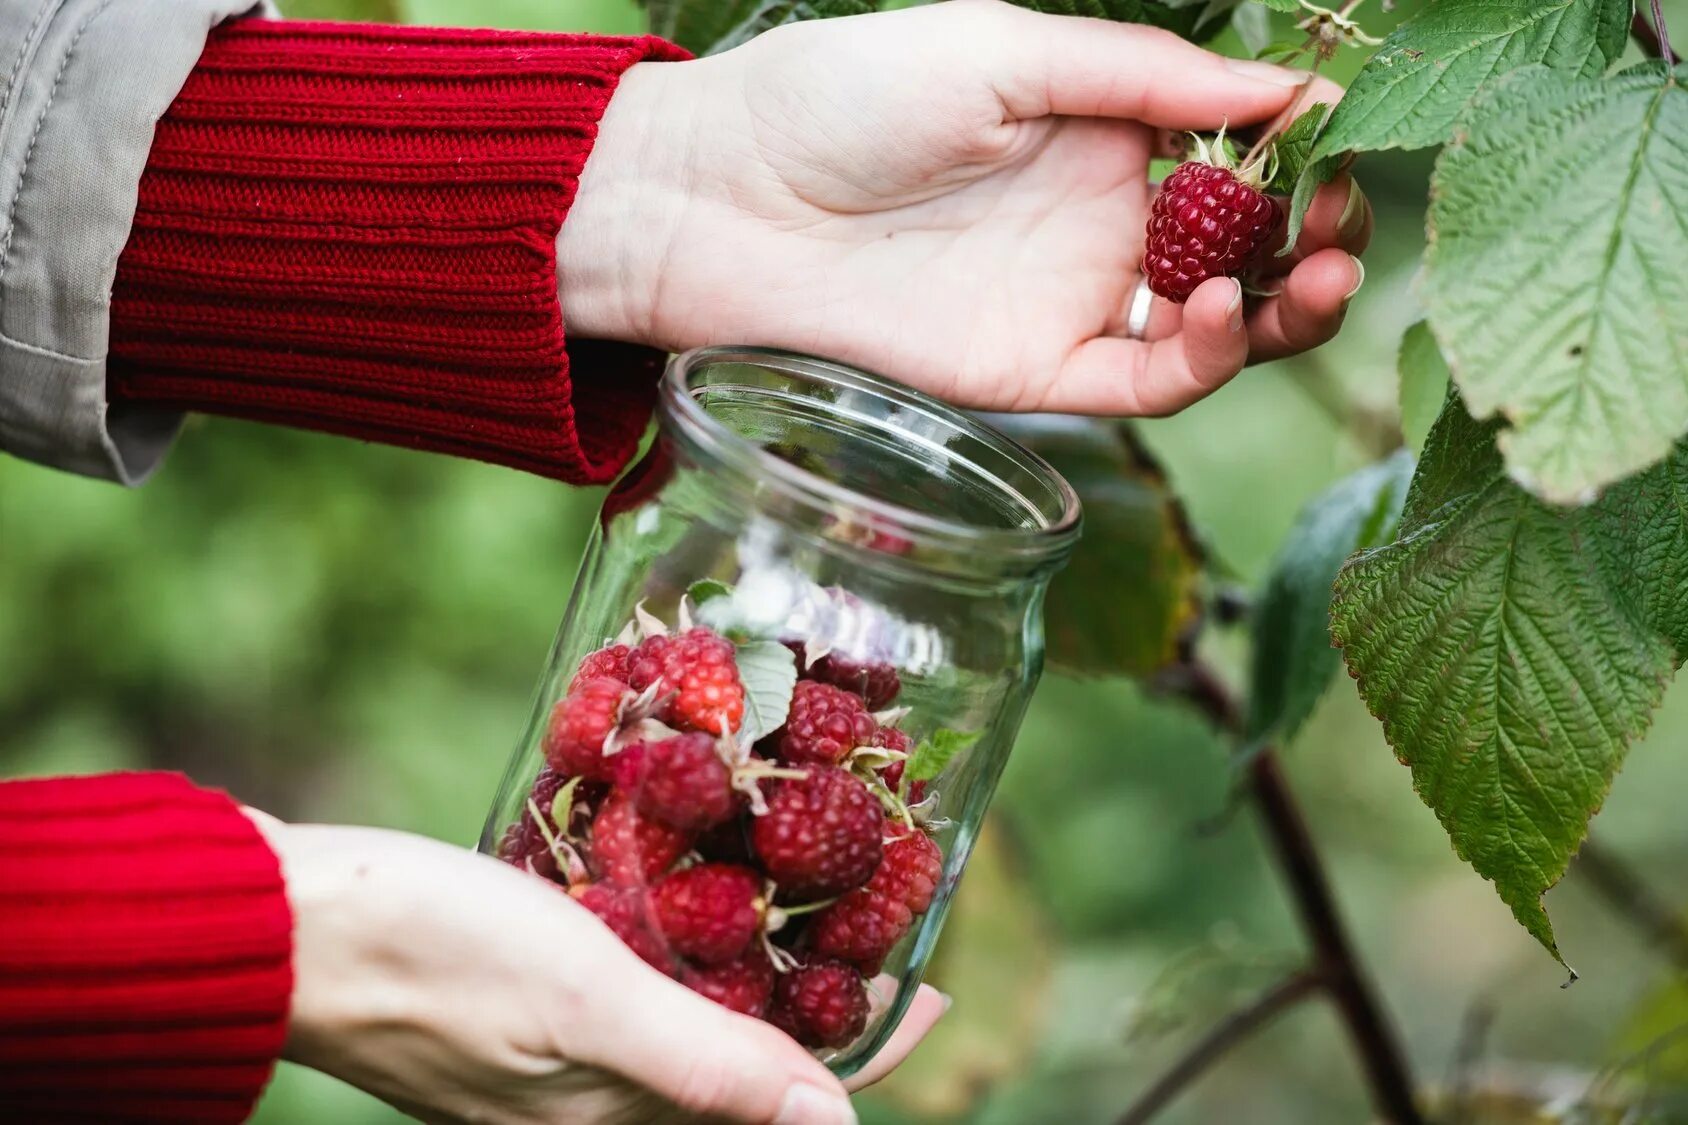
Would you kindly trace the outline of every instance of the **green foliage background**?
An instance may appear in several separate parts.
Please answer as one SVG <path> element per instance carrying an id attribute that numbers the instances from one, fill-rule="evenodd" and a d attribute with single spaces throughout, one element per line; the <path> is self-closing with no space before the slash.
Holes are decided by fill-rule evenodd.
<path id="1" fill-rule="evenodd" d="M 495 468 L 246 424 L 196 418 L 158 478 L 135 493 L 0 459 L 0 776 L 177 767 L 285 817 L 387 825 L 472 842 L 563 609 L 597 495 Z M 958 1002 L 942 1031 L 896 1078 L 859 1100 L 866 1121 L 1108 1122 L 1212 1016 L 1296 957 L 1300 940 L 1246 815 L 1206 827 L 1225 802 L 1228 774 L 1219 745 L 1192 717 L 1119 684 L 1048 678 L 1035 703 L 934 973 Z M 1496 1011 L 1484 1055 L 1520 1082 L 1547 1076 L 1578 1092 L 1608 1063 L 1688 1019 L 1688 988 L 1573 873 L 1548 899 L 1561 945 L 1585 979 L 1572 990 L 1484 882 L 1457 859 L 1348 685 L 1319 705 L 1286 755 L 1364 952 L 1399 1020 L 1422 1082 L 1446 1074 L 1475 1006 Z M 1372 458 L 1327 407 L 1340 396 L 1368 417 L 1396 411 L 1395 351 L 1403 329 L 1420 315 L 1409 277 L 1420 250 L 1429 154 L 1389 152 L 1366 156 L 1358 171 L 1380 215 L 1368 280 L 1341 339 L 1308 359 L 1252 370 L 1208 403 L 1140 430 L 1184 496 L 1204 542 L 1245 584 L 1257 587 L 1303 501 Z M 1239 1051 L 1166 1114 L 1164 1121 L 1304 1125 L 1364 1120 L 1364 1095 L 1330 1013 L 1303 1007 Z M 1688 902 L 1688 827 L 1679 811 L 1688 782 L 1688 690 L 1678 686 L 1635 749 L 1596 831 L 1640 867 L 1675 905 Z M 627 32 L 644 22 L 628 0 L 293 0 L 289 15 Z M 258 1114 L 264 1125 L 374 1125 L 403 1119 L 354 1090 L 285 1066 Z M 1119 596 L 1098 584 L 1082 597 Z"/>

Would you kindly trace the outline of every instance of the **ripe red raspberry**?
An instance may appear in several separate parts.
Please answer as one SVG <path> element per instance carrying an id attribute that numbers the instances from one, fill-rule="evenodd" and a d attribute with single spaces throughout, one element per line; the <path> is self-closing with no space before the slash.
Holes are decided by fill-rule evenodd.
<path id="1" fill-rule="evenodd" d="M 577 669 L 569 689 L 571 693 L 586 680 L 601 676 L 611 677 L 624 683 L 628 681 L 631 647 L 625 644 L 613 643 L 584 657 Z"/>
<path id="2" fill-rule="evenodd" d="M 543 766 L 529 792 L 529 803 L 525 803 L 518 820 L 507 828 L 497 850 L 498 857 L 515 866 L 550 879 L 557 879 L 559 874 L 555 857 L 532 815 L 532 808 L 536 806 L 547 819 L 547 826 L 555 836 L 559 834 L 555 825 L 550 819 L 556 794 L 567 779 L 548 766 Z"/>
<path id="3" fill-rule="evenodd" d="M 871 740 L 871 745 L 908 754 L 912 747 L 912 740 L 903 730 L 891 727 L 882 727 Z M 880 780 L 891 793 L 895 794 L 899 792 L 906 766 L 906 760 L 898 760 L 885 765 L 879 772 Z M 924 799 L 927 785 L 924 780 L 911 782 L 906 799 L 909 804 L 916 804 Z"/>
<path id="4" fill-rule="evenodd" d="M 901 686 L 900 677 L 895 667 L 883 661 L 862 661 L 837 653 L 830 653 L 812 662 L 808 660 L 806 646 L 802 641 L 786 641 L 787 646 L 795 653 L 800 676 L 804 679 L 827 683 L 853 693 L 862 698 L 871 711 L 883 710 L 896 698 Z"/>
<path id="5" fill-rule="evenodd" d="M 1239 276 L 1253 264 L 1280 221 L 1278 203 L 1261 192 L 1246 170 L 1242 179 L 1230 168 L 1198 158 L 1184 162 L 1165 179 L 1151 207 L 1143 265 L 1149 288 L 1156 294 L 1182 304 L 1201 283 L 1215 276 Z M 1218 159 L 1204 151 L 1201 156 Z"/>
<path id="6" fill-rule="evenodd" d="M 593 822 L 590 845 L 590 863 L 600 877 L 628 886 L 645 885 L 663 875 L 691 846 L 693 835 L 642 815 L 624 794 L 613 793 Z"/>
<path id="7" fill-rule="evenodd" d="M 768 955 L 760 945 L 754 945 L 739 958 L 720 965 L 704 967 L 685 966 L 681 969 L 680 981 L 694 991 L 734 1011 L 757 1018 L 764 1017 L 775 985 L 776 971 Z"/>
<path id="8" fill-rule="evenodd" d="M 901 899 L 875 886 L 880 880 L 878 873 L 869 885 L 845 895 L 814 918 L 809 929 L 812 950 L 816 954 L 849 962 L 857 966 L 875 970 L 913 925 L 914 915 Z"/>
<path id="9" fill-rule="evenodd" d="M 901 833 L 886 844 L 883 862 L 869 885 L 897 898 L 916 916 L 927 912 L 943 876 L 943 856 L 937 844 L 923 832 L 897 825 L 893 832 Z"/>
<path id="10" fill-rule="evenodd" d="M 651 923 L 645 892 L 639 889 L 619 887 L 604 882 L 576 887 L 570 892 L 580 904 L 600 918 L 622 942 L 649 964 L 668 975 L 675 975 L 677 966 L 672 952 Z"/>
<path id="11" fill-rule="evenodd" d="M 766 906 L 762 896 L 762 880 L 753 869 L 730 864 L 704 863 L 669 874 L 656 884 L 651 893 L 652 914 L 657 928 L 677 953 L 701 964 L 719 964 L 737 958 L 751 945 L 761 927 Z"/>
<path id="12" fill-rule="evenodd" d="M 796 683 L 785 725 L 777 738 L 777 752 L 785 761 L 800 765 L 837 765 L 856 747 L 869 744 L 878 727 L 862 700 L 854 694 L 829 684 L 805 680 Z"/>
<path id="13" fill-rule="evenodd" d="M 612 758 L 616 783 L 643 814 L 685 830 L 702 831 L 729 820 L 738 809 L 741 796 L 732 788 L 732 770 L 723 758 L 715 735 L 702 732 L 691 732 L 657 742 L 633 745 Z"/>
<path id="14" fill-rule="evenodd" d="M 595 780 L 610 780 L 612 773 L 610 760 L 603 755 L 605 741 L 617 727 L 623 702 L 629 697 L 626 683 L 607 677 L 593 677 L 579 683 L 553 710 L 543 747 L 547 762 L 560 773 Z"/>
<path id="15" fill-rule="evenodd" d="M 869 1002 L 862 975 L 855 968 L 835 960 L 818 960 L 784 973 L 777 983 L 767 1019 L 802 1045 L 813 1048 L 846 1046 L 863 1032 L 869 1012 Z"/>
<path id="16" fill-rule="evenodd" d="M 767 813 L 752 820 L 752 843 L 768 876 L 777 882 L 784 893 L 798 898 L 817 899 L 846 892 L 867 882 L 882 861 L 884 811 L 867 786 L 845 770 L 832 767 L 814 767 L 805 778 L 778 782 L 767 800 Z"/>
<path id="17" fill-rule="evenodd" d="M 738 730 L 743 720 L 744 692 L 737 668 L 735 650 L 731 642 L 701 625 L 677 636 L 652 636 L 641 642 L 629 659 L 629 685 L 638 692 L 656 685 L 659 697 L 666 697 L 660 715 L 667 722 L 716 734 Z"/>

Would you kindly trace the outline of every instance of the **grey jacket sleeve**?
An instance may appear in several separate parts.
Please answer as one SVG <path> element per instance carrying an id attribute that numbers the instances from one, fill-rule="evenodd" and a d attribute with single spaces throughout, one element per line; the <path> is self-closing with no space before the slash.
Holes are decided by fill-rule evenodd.
<path id="1" fill-rule="evenodd" d="M 72 471 L 132 484 L 144 479 L 161 459 L 181 420 L 174 413 L 141 407 L 106 407 L 105 375 L 110 297 L 118 257 L 127 239 L 155 123 L 171 103 L 202 51 L 208 30 L 228 17 L 255 10 L 254 0 L 0 0 L 0 236 L 0 451 Z"/>

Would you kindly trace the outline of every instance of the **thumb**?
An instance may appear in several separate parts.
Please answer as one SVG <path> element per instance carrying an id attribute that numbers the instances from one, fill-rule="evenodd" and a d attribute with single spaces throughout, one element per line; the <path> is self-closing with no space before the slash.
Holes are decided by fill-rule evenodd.
<path id="1" fill-rule="evenodd" d="M 857 1118 L 842 1083 L 802 1047 L 770 1025 L 726 1009 L 639 964 L 637 972 L 622 973 L 610 1001 L 614 1008 L 593 1021 L 593 1042 L 575 1056 L 617 1072 L 656 1093 L 690 1115 L 763 1125 L 855 1125 Z"/>
<path id="2" fill-rule="evenodd" d="M 974 8 L 986 18 L 1004 22 L 992 56 L 993 81 L 1008 113 L 1017 120 L 1053 115 L 1122 118 L 1173 130 L 1214 129 L 1228 122 L 1233 127 L 1266 121 L 1292 106 L 1312 80 L 1307 72 L 1248 60 L 1229 59 L 1194 45 L 1167 31 L 1142 25 L 1037 13 L 991 2 Z M 1333 103 L 1341 91 L 1324 79 L 1312 89 L 1317 99 Z"/>

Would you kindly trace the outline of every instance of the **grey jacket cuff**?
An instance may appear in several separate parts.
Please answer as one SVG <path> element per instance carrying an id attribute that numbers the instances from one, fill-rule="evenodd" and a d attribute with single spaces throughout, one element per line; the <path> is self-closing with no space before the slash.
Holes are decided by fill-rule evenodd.
<path id="1" fill-rule="evenodd" d="M 159 463 L 181 421 L 178 414 L 147 407 L 108 408 L 104 395 L 110 297 L 119 254 L 127 241 L 155 124 L 174 99 L 201 53 L 209 30 L 226 18 L 262 9 L 251 0 L 5 0 L 0 9 L 0 260 L 0 450 L 51 466 L 134 485 Z"/>

